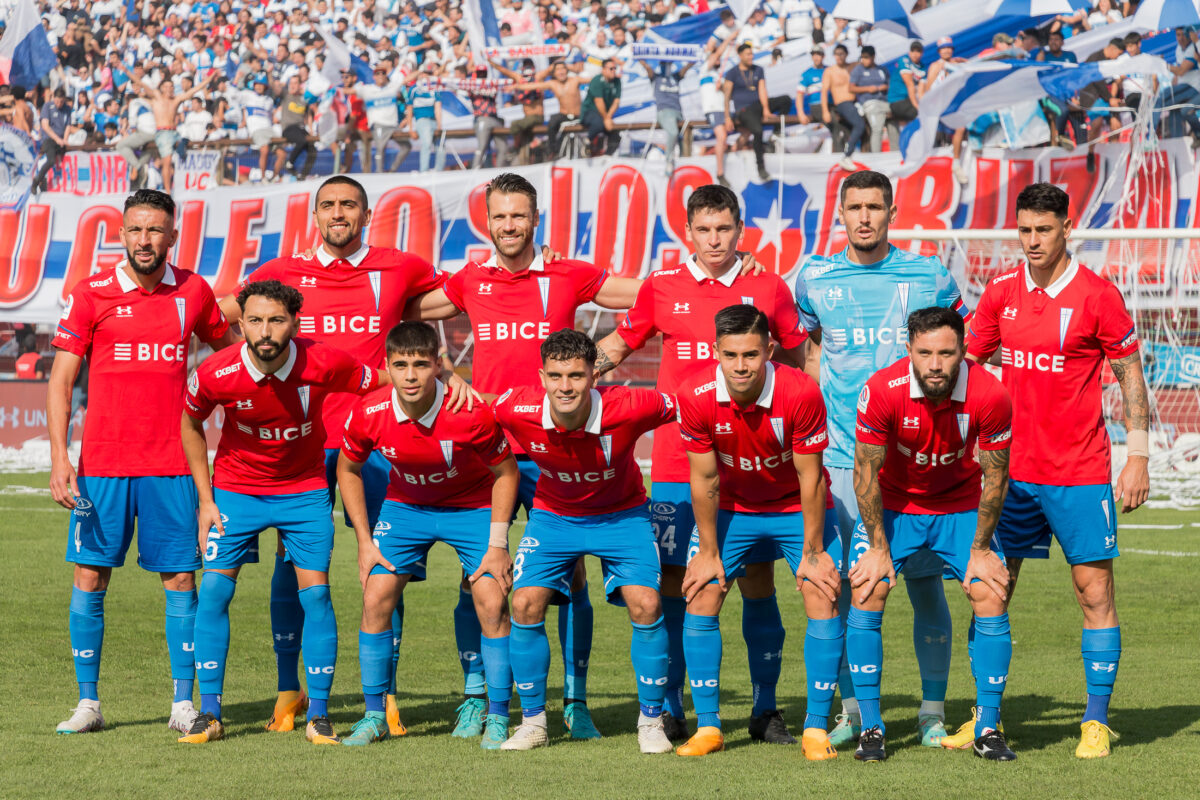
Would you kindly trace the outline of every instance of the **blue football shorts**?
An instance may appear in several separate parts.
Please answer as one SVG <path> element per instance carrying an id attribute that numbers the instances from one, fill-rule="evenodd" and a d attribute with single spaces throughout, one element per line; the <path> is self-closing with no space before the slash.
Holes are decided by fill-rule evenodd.
<path id="1" fill-rule="evenodd" d="M 381 507 L 386 497 L 391 475 L 391 463 L 378 451 L 372 451 L 368 458 L 362 465 L 361 477 L 363 481 L 369 526 L 373 529 L 379 517 Z M 325 466 L 330 506 L 335 505 L 335 492 L 337 488 L 336 468 L 340 449 L 325 449 Z M 352 527 L 349 516 L 343 511 L 343 516 L 346 527 Z"/>
<path id="2" fill-rule="evenodd" d="M 191 476 L 154 476 L 120 477 L 87 476 L 81 474 L 76 477 L 80 494 L 69 519 L 66 561 L 87 566 L 106 567 L 121 567 L 133 538 L 136 523 L 139 565 L 148 572 L 193 572 L 201 566 L 196 517 L 198 502 L 197 490 Z"/>
<path id="3" fill-rule="evenodd" d="M 425 581 L 427 555 L 431 547 L 438 542 L 444 542 L 456 551 L 463 571 L 470 576 L 478 568 L 487 549 L 490 530 L 491 508 L 456 508 L 415 505 L 389 500 L 384 502 L 379 519 L 375 526 L 373 538 L 382 555 L 395 567 L 395 574 L 408 574 L 412 581 Z M 376 564 L 370 574 L 392 574 L 385 568 Z"/>
<path id="4" fill-rule="evenodd" d="M 1007 497 L 997 526 L 997 534 L 1006 555 L 1011 558 L 1048 558 L 1052 535 L 1058 541 L 1069 565 L 1118 558 L 1116 509 L 1111 486 L 1107 483 L 1093 485 L 1061 486 L 1010 480 Z"/>
<path id="5" fill-rule="evenodd" d="M 688 544 L 695 527 L 695 522 L 692 507 L 690 484 L 685 482 L 654 482 L 651 487 L 651 518 L 659 551 L 660 562 L 664 565 L 685 567 L 688 560 Z M 771 563 L 782 556 L 774 544 L 765 540 L 755 544 L 746 560 L 746 564 Z"/>
<path id="6" fill-rule="evenodd" d="M 298 568 L 326 573 L 330 565 L 334 534 L 329 494 L 326 489 L 279 495 L 251 495 L 214 488 L 214 498 L 221 515 L 225 531 L 223 535 L 211 529 L 203 556 L 206 569 L 233 569 L 258 560 L 258 535 L 268 528 L 276 528 L 282 537 L 288 559 Z"/>
<path id="7" fill-rule="evenodd" d="M 907 514 L 884 509 L 883 514 L 883 527 L 890 547 L 895 573 L 906 572 L 913 555 L 927 550 L 935 554 L 960 583 L 964 578 L 977 527 L 977 510 L 943 514 Z M 856 523 L 852 540 L 850 569 L 869 548 L 870 539 L 860 518 Z M 997 537 L 994 533 L 989 546 L 1004 561 L 1005 555 Z"/>
<path id="8" fill-rule="evenodd" d="M 853 485 L 853 468 L 827 467 L 831 480 L 830 491 L 833 496 L 840 531 L 854 531 L 859 516 L 856 496 Z M 923 548 L 908 559 L 904 573 L 906 578 L 915 579 L 940 576 L 949 577 L 950 569 L 937 554 L 927 548 Z M 850 549 L 853 536 L 842 536 L 843 564 L 848 571 L 851 565 Z"/>
<path id="9" fill-rule="evenodd" d="M 804 521 L 802 512 L 757 513 L 732 511 L 720 509 L 717 516 L 717 535 L 719 551 L 727 580 L 740 577 L 744 574 L 749 555 L 758 547 L 764 544 L 780 552 L 794 574 L 798 570 L 803 556 L 804 538 Z M 833 560 L 836 569 L 842 573 L 842 549 L 836 515 L 827 511 L 824 520 L 823 546 Z M 689 544 L 688 561 L 699 551 L 699 531 L 694 529 Z"/>

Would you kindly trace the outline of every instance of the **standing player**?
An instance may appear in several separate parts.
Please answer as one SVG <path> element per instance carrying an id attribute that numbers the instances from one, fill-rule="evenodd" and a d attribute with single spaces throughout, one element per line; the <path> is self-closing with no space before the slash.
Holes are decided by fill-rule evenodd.
<path id="1" fill-rule="evenodd" d="M 864 170 L 848 176 L 841 186 L 839 214 L 849 240 L 846 250 L 833 257 L 810 256 L 797 277 L 795 291 L 801 321 L 820 350 L 819 360 L 809 356 L 807 370 L 819 380 L 829 416 L 830 447 L 825 457 L 840 528 L 844 533 L 852 530 L 858 516 L 853 483 L 855 404 L 861 388 L 873 373 L 903 357 L 909 309 L 938 305 L 966 314 L 955 281 L 937 258 L 914 255 L 888 243 L 888 228 L 896 215 L 890 179 L 877 172 Z M 937 747 L 944 736 L 944 702 L 949 675 L 952 624 L 942 585 L 943 561 L 927 549 L 909 559 L 905 569 L 906 587 L 914 611 L 913 637 L 922 683 L 922 703 L 917 718 L 922 745 Z M 843 698 L 843 711 L 830 737 L 836 747 L 857 738 L 861 723 L 846 661 L 838 680 Z M 848 615 L 850 591 L 844 582 L 840 600 L 840 615 Z M 849 563 L 849 537 L 843 536 L 843 563 Z"/>
<path id="2" fill-rule="evenodd" d="M 175 691 L 169 726 L 183 732 L 194 722 L 192 636 L 196 605 L 194 570 L 201 566 L 194 535 L 197 498 L 180 445 L 178 420 L 182 409 L 188 348 L 193 334 L 216 348 L 232 342 L 232 336 L 207 283 L 197 275 L 171 267 L 166 258 L 177 237 L 174 202 L 167 193 L 141 189 L 126 198 L 120 234 L 128 255 L 124 263 L 79 282 L 72 290 L 52 342 L 58 350 L 51 370 L 47 398 L 47 417 L 52 459 L 50 487 L 53 500 L 72 511 L 66 560 L 75 564 L 70 612 L 70 636 L 80 700 L 70 718 L 57 725 L 58 733 L 83 733 L 104 728 L 97 689 L 104 631 L 104 600 L 113 567 L 123 565 L 137 519 L 139 566 L 160 574 L 166 597 L 166 636 Z M 84 357 L 89 361 L 91 387 L 90 424 L 85 426 L 78 476 L 67 455 L 71 389 Z"/>
<path id="3" fill-rule="evenodd" d="M 724 749 L 719 712 L 719 681 L 722 646 L 718 616 L 728 590 L 725 578 L 738 576 L 754 546 L 764 541 L 781 550 L 796 578 L 797 588 L 802 591 L 808 620 L 804 652 L 808 686 L 808 706 L 802 739 L 804 756 L 815 761 L 837 757 L 825 731 L 842 650 L 843 630 L 837 611 L 841 549 L 835 515 L 826 515 L 827 488 L 820 458 L 827 442 L 825 409 L 815 382 L 798 370 L 773 366 L 767 315 L 753 306 L 742 304 L 720 310 L 714 320 L 717 365 L 697 365 L 680 378 L 678 393 L 680 427 L 688 457 L 695 522 L 683 588 L 688 598 L 684 629 L 684 650 L 698 718 L 697 733 L 676 751 L 681 756 L 702 756 Z"/>
<path id="4" fill-rule="evenodd" d="M 941 556 L 960 581 L 972 604 L 977 645 L 972 662 L 976 683 L 975 755 L 994 761 L 1016 760 L 1000 729 L 1000 706 L 1013 651 L 1006 600 L 1009 577 L 994 535 L 1007 485 L 1012 406 L 1008 393 L 984 368 L 964 362 L 964 321 L 954 310 L 932 306 L 912 313 L 908 319 L 908 357 L 876 373 L 867 381 L 858 399 L 854 482 L 860 515 L 853 538 L 850 575 L 853 594 L 846 639 L 863 727 L 855 757 L 866 762 L 887 759 L 879 700 L 883 658 L 881 627 L 886 597 L 909 556 L 926 547 Z"/>
<path id="5" fill-rule="evenodd" d="M 542 345 L 541 390 L 526 386 L 508 390 L 495 401 L 497 419 L 514 441 L 520 442 L 542 470 L 527 527 L 514 562 L 513 622 L 510 648 L 512 671 L 523 709 L 522 723 L 501 749 L 527 750 L 548 745 L 545 699 L 550 652 L 544 624 L 545 610 L 555 595 L 569 592 L 572 569 L 584 555 L 600 557 L 608 601 L 628 607 L 633 629 L 630 653 L 635 673 L 639 705 L 638 742 L 642 753 L 666 753 L 673 749 L 663 730 L 661 715 L 668 660 L 667 640 L 659 597 L 659 567 L 642 478 L 632 455 L 639 436 L 674 419 L 676 409 L 670 397 L 652 390 L 613 386 L 594 389 L 596 346 L 581 332 L 565 329 L 551 334 Z"/>
<path id="6" fill-rule="evenodd" d="M 640 280 L 610 277 L 607 272 L 582 261 L 546 259 L 533 240 L 539 224 L 536 190 L 525 178 L 513 173 L 501 173 L 488 184 L 485 197 L 490 235 L 496 254 L 483 264 L 469 263 L 449 278 L 444 286 L 415 301 L 408 316 L 444 320 L 465 311 L 470 318 L 474 343 L 473 386 L 479 392 L 496 395 L 512 387 L 539 388 L 540 347 L 552 331 L 574 327 L 577 308 L 589 302 L 611 309 L 624 309 L 632 305 L 641 284 Z M 564 722 L 573 738 L 599 738 L 586 705 L 586 681 L 591 648 L 593 615 L 582 561 L 573 576 L 569 606 L 559 611 L 559 633 L 564 665 Z M 480 634 L 471 598 L 464 588 L 455 612 L 455 626 L 460 652 L 478 654 Z M 481 677 L 475 689 L 468 685 L 468 697 L 462 706 L 455 735 L 467 737 L 482 733 L 484 702 Z M 517 439 L 509 438 L 522 473 L 519 500 L 529 511 L 539 470 Z"/>
<path id="7" fill-rule="evenodd" d="M 779 361 L 803 368 L 805 331 L 800 327 L 794 301 L 786 284 L 775 274 L 741 274 L 736 246 L 744 230 L 737 195 L 720 185 L 699 186 L 687 200 L 687 230 L 694 253 L 681 268 L 653 271 L 643 283 L 636 300 L 619 327 L 599 343 L 598 375 L 610 371 L 660 331 L 663 336 L 663 356 L 657 384 L 660 391 L 675 392 L 682 377 L 697 363 L 715 364 L 713 317 L 721 309 L 740 302 L 764 309 L 772 336 L 780 343 Z M 654 435 L 651 477 L 652 518 L 658 543 L 663 577 L 662 597 L 671 653 L 663 727 L 672 741 L 688 738 L 683 706 L 684 679 L 683 632 L 685 605 L 682 588 L 687 555 L 686 541 L 694 526 L 689 483 L 689 468 L 676 423 L 672 422 Z M 751 739 L 777 743 L 795 744 L 776 706 L 775 691 L 781 672 L 785 633 L 775 593 L 774 577 L 775 543 L 765 541 L 747 556 L 746 575 L 738 580 L 743 599 L 743 628 L 755 701 L 750 723 Z"/>
<path id="8" fill-rule="evenodd" d="M 364 186 L 348 176 L 331 176 L 316 191 L 313 214 L 322 242 L 315 252 L 276 258 L 257 269 L 242 283 L 273 279 L 303 291 L 306 305 L 299 319 L 299 333 L 341 350 L 373 366 L 383 367 L 385 334 L 401 320 L 407 302 L 442 285 L 444 279 L 426 260 L 391 248 L 368 246 L 363 240 L 363 230 L 372 220 Z M 278 673 L 278 698 L 267 729 L 290 732 L 295 715 L 303 711 L 305 700 L 297 674 L 303 618 L 295 572 L 278 549 L 271 585 L 271 621 Z M 333 393 L 326 401 L 322 421 L 325 433 L 326 477 L 331 499 L 336 485 L 336 462 L 346 419 L 357 400 L 352 394 Z M 374 525 L 387 490 L 389 466 L 382 455 L 374 454 L 364 464 L 363 475 L 370 525 Z M 393 735 L 404 735 L 392 684 L 387 701 L 389 725 Z M 235 296 L 223 299 L 221 308 L 232 322 L 241 318 Z M 394 660 L 400 644 L 403 605 L 393 619 Z M 453 377 L 454 398 L 460 405 L 465 383 Z"/>
<path id="9" fill-rule="evenodd" d="M 511 582 L 512 561 L 508 553 L 508 530 L 516 500 L 519 472 L 505 436 L 487 405 L 455 413 L 443 384 L 436 379 L 439 342 L 435 330 L 424 322 L 402 322 L 389 332 L 387 342 L 389 386 L 359 401 L 346 425 L 338 468 L 339 486 L 358 541 L 359 575 L 364 594 L 358 651 L 367 713 L 343 744 L 365 745 L 388 738 L 384 707 L 391 663 L 391 613 L 408 582 L 425 580 L 427 552 L 439 540 L 454 548 L 472 584 L 472 595 L 483 634 L 480 652 L 488 685 L 489 708 L 481 747 L 496 750 L 507 738 L 512 682 L 508 656 L 510 625 L 506 599 Z M 373 451 L 381 451 L 391 463 L 393 477 L 372 539 L 361 475 L 362 465 Z"/>
<path id="10" fill-rule="evenodd" d="M 1106 715 L 1121 655 L 1121 637 L 1114 596 L 1113 558 L 1118 557 L 1114 491 L 1111 481 L 1110 445 L 1102 417 L 1100 374 L 1104 359 L 1109 361 L 1122 392 L 1129 458 L 1114 486 L 1124 514 L 1143 504 L 1149 493 L 1148 456 L 1149 403 L 1135 328 L 1118 288 L 1078 263 L 1066 247 L 1071 230 L 1068 194 L 1051 184 L 1034 184 L 1021 191 L 1016 202 L 1018 230 L 1027 264 L 995 278 L 986 288 L 968 334 L 968 356 L 983 361 L 1000 349 L 1004 383 L 1014 401 L 1012 481 L 997 531 L 1015 585 L 1024 558 L 1047 558 L 1051 536 L 1057 539 L 1071 568 L 1073 586 L 1084 617 L 1081 647 L 1088 698 L 1076 757 L 1091 758 L 1109 756 L 1111 732 Z"/>
<path id="11" fill-rule="evenodd" d="M 305 617 L 301 640 L 310 697 L 306 738 L 314 744 L 339 744 L 326 712 L 337 654 L 337 629 L 331 600 L 328 574 L 334 535 L 329 494 L 324 481 L 321 414 L 326 396 L 332 392 L 364 394 L 383 384 L 385 374 L 334 348 L 294 337 L 303 300 L 298 290 L 273 280 L 248 282 L 237 296 L 245 344 L 208 357 L 190 377 L 182 422 L 183 446 L 200 499 L 197 530 L 206 568 L 198 599 L 195 657 L 201 692 L 201 713 L 180 743 L 205 743 L 223 738 L 221 706 L 230 635 L 229 608 L 242 564 L 257 561 L 257 536 L 267 528 L 277 528 L 297 577 Z M 219 405 L 226 414 L 211 479 L 203 423 Z"/>

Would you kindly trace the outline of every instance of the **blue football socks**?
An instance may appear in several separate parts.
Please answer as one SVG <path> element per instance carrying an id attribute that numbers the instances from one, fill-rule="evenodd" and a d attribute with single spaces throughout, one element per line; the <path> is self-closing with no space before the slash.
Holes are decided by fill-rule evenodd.
<path id="1" fill-rule="evenodd" d="M 884 731 L 880 708 L 880 684 L 882 668 L 882 643 L 881 628 L 883 613 L 868 611 L 852 607 L 847 618 L 846 647 L 851 667 L 851 671 L 864 730 L 877 726 Z"/>
<path id="2" fill-rule="evenodd" d="M 510 655 L 510 635 L 492 638 L 481 636 L 481 658 L 487 683 L 488 713 L 508 717 L 512 693 L 513 677 Z"/>
<path id="3" fill-rule="evenodd" d="M 763 598 L 743 598 L 742 630 L 747 649 L 753 694 L 752 716 L 757 716 L 776 709 L 776 689 L 782 669 L 783 648 L 786 634 L 779 611 L 776 594 Z"/>
<path id="4" fill-rule="evenodd" d="M 171 668 L 171 675 L 174 687 L 174 702 L 192 701 L 195 672 L 194 633 L 195 618 L 197 607 L 197 594 L 194 589 L 189 591 L 164 590 L 165 596 L 165 632 Z"/>
<path id="5" fill-rule="evenodd" d="M 80 700 L 98 700 L 98 681 L 104 630 L 104 606 L 105 590 L 89 592 L 73 587 L 69 615 L 69 633 Z"/>
<path id="6" fill-rule="evenodd" d="M 1088 697 L 1083 721 L 1097 721 L 1107 726 L 1109 702 L 1116 680 L 1121 652 L 1121 639 L 1120 626 L 1101 629 L 1082 629 L 1081 654 L 1083 659 Z"/>
<path id="7" fill-rule="evenodd" d="M 722 640 L 718 617 L 686 613 L 684 621 L 683 644 L 693 701 L 700 727 L 722 727 L 719 712 L 719 682 L 722 653 Z"/>
<path id="8" fill-rule="evenodd" d="M 926 706 L 943 704 L 946 696 L 952 652 L 952 620 L 946 599 L 941 575 L 926 578 L 906 579 L 905 583 L 908 595 L 913 608 L 913 641 L 922 683 L 922 700 Z"/>
<path id="9" fill-rule="evenodd" d="M 304 612 L 298 597 L 298 585 L 294 567 L 278 554 L 275 558 L 275 566 L 271 581 L 270 600 L 270 616 L 277 670 L 277 691 L 300 691 L 300 684 L 298 673 L 304 617 Z"/>
<path id="10" fill-rule="evenodd" d="M 668 639 L 668 667 L 664 698 L 664 709 L 676 719 L 684 719 L 683 696 L 684 682 L 686 678 L 686 666 L 683 649 L 683 623 L 686 610 L 686 602 L 685 598 L 663 596 L 661 600 L 663 609 L 664 623 Z"/>
<path id="11" fill-rule="evenodd" d="M 977 716 L 975 728 L 976 739 L 988 728 L 998 728 L 1001 702 L 1005 688 L 1012 655 L 1011 629 L 1008 614 L 990 617 L 975 617 L 975 668 Z"/>
<path id="12" fill-rule="evenodd" d="M 392 650 L 393 630 L 376 633 L 367 633 L 360 630 L 358 638 L 360 668 L 366 711 L 385 712 L 385 699 L 389 684 L 389 671 L 392 661 Z"/>
<path id="13" fill-rule="evenodd" d="M 587 679 L 593 635 L 593 612 L 587 583 L 581 589 L 572 592 L 569 605 L 559 608 L 558 630 L 564 666 L 564 699 L 586 701 Z"/>
<path id="14" fill-rule="evenodd" d="M 807 711 L 804 728 L 826 728 L 832 704 L 837 675 L 844 647 L 844 631 L 841 619 L 836 617 L 820 620 L 808 618 L 804 649 L 805 670 L 808 682 Z"/>
<path id="15" fill-rule="evenodd" d="M 471 594 L 460 586 L 459 599 L 453 613 L 455 640 L 464 676 L 464 694 L 468 696 L 482 696 L 487 693 L 484 664 L 481 655 L 481 642 L 482 632 Z"/>
<path id="16" fill-rule="evenodd" d="M 661 615 L 655 622 L 645 625 L 634 623 L 630 649 L 630 655 L 636 678 L 638 699 L 643 714 L 648 717 L 660 716 L 663 706 L 665 685 L 668 667 L 668 639 L 665 627 L 664 619 Z"/>
<path id="17" fill-rule="evenodd" d="M 298 594 L 304 613 L 304 619 L 302 643 L 308 695 L 310 699 L 308 720 L 327 715 L 327 704 L 334 676 L 338 643 L 337 627 L 328 584 L 319 584 L 302 589 Z"/>
<path id="18" fill-rule="evenodd" d="M 510 637 L 510 654 L 512 674 L 519 693 L 524 716 L 534 716 L 545 711 L 546 689 L 550 660 L 550 650 L 544 622 L 531 625 L 522 625 L 513 621 Z"/>
<path id="19" fill-rule="evenodd" d="M 201 695 L 201 710 L 219 716 L 230 638 L 229 606 L 236 589 L 236 581 L 222 573 L 207 571 L 203 575 L 197 598 L 197 610 L 195 618 L 195 667 Z"/>
<path id="20" fill-rule="evenodd" d="M 854 684 L 851 676 L 848 656 L 844 645 L 839 665 L 838 680 L 838 690 L 841 697 L 843 706 L 847 712 L 855 715 L 859 714 L 855 693 Z M 843 631 L 846 629 L 848 615 L 851 607 L 852 588 L 848 579 L 843 578 L 840 592 L 838 598 L 838 615 L 842 622 Z"/>
<path id="21" fill-rule="evenodd" d="M 403 630 L 404 616 L 404 598 L 402 593 L 397 600 L 397 606 L 393 611 L 391 622 L 391 669 L 388 682 L 387 694 L 396 694 L 396 674 L 398 667 Z"/>

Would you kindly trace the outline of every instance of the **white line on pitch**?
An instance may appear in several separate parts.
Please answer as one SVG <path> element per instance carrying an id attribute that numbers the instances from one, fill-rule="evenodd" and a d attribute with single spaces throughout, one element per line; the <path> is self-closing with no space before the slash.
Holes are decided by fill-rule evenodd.
<path id="1" fill-rule="evenodd" d="M 1155 556 L 1180 557 L 1200 557 L 1200 553 L 1196 552 L 1167 551 L 1121 548 L 1122 553 L 1141 554 Z"/>
<path id="2" fill-rule="evenodd" d="M 1183 524 L 1123 524 L 1119 527 L 1126 529 L 1144 529 L 1167 530 L 1176 530 L 1184 528 Z"/>

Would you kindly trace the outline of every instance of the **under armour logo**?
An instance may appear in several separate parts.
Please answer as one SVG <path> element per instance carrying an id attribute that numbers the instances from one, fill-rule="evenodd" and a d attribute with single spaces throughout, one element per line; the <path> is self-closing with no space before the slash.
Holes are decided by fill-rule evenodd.
<path id="1" fill-rule="evenodd" d="M 535 442 L 530 444 L 530 451 L 532 452 L 547 453 L 547 445 L 539 442 Z"/>
<path id="2" fill-rule="evenodd" d="M 378 447 L 379 451 L 383 454 L 385 458 L 391 459 L 396 457 L 397 453 L 396 449 L 392 447 Z"/>
<path id="3" fill-rule="evenodd" d="M 716 423 L 714 429 L 716 434 L 728 434 L 732 432 L 732 423 Z"/>
<path id="4" fill-rule="evenodd" d="M 772 652 L 769 651 L 763 654 L 763 660 L 770 662 L 772 659 L 781 660 L 783 656 L 783 649 L 778 650 L 780 651 Z"/>
<path id="5" fill-rule="evenodd" d="M 674 308 L 673 313 L 690 313 L 690 303 L 674 303 Z"/>
<path id="6" fill-rule="evenodd" d="M 116 306 L 116 313 L 118 317 L 132 317 L 132 306 Z"/>
<path id="7" fill-rule="evenodd" d="M 316 277 L 301 277 L 300 282 L 300 286 L 316 286 L 317 281 Z"/>
<path id="8" fill-rule="evenodd" d="M 236 402 L 236 408 L 242 410 L 249 409 L 253 408 L 252 400 L 242 400 Z"/>
<path id="9" fill-rule="evenodd" d="M 919 428 L 919 416 L 904 416 L 902 426 L 905 428 Z"/>
<path id="10" fill-rule="evenodd" d="M 483 295 L 490 295 L 492 292 L 493 284 L 489 283 L 480 283 L 478 289 L 478 294 Z"/>

